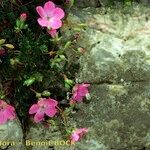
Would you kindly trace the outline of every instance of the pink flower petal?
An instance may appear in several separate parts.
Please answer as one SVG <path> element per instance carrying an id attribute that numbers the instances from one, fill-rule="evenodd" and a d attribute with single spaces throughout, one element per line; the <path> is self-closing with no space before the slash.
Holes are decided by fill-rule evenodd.
<path id="1" fill-rule="evenodd" d="M 33 104 L 29 110 L 29 114 L 33 114 L 37 112 L 39 109 L 40 108 L 39 105 L 35 104 Z"/>
<path id="2" fill-rule="evenodd" d="M 73 88 L 72 92 L 76 92 L 78 90 L 79 86 L 79 84 L 76 84 Z"/>
<path id="3" fill-rule="evenodd" d="M 11 120 L 15 119 L 16 115 L 14 111 L 12 111 L 5 109 L 3 113 L 6 118 Z"/>
<path id="4" fill-rule="evenodd" d="M 73 92 L 73 97 L 72 98 L 77 101 L 80 102 L 82 101 L 85 96 L 89 93 L 88 88 L 90 85 L 91 84 L 86 84 L 82 83 L 84 84 L 77 84 L 73 87 L 72 94 Z"/>
<path id="5" fill-rule="evenodd" d="M 57 109 L 55 108 L 48 108 L 45 110 L 45 114 L 50 117 L 54 117 L 57 112 Z"/>
<path id="6" fill-rule="evenodd" d="M 88 131 L 88 128 L 81 128 L 74 130 L 72 134 L 71 135 L 71 140 L 72 142 L 76 142 L 80 140 Z"/>
<path id="7" fill-rule="evenodd" d="M 40 98 L 38 102 L 39 107 L 40 106 L 44 106 L 43 105 L 47 104 L 46 101 L 48 99 L 44 98 Z"/>
<path id="8" fill-rule="evenodd" d="M 44 120 L 44 112 L 43 112 L 39 110 L 35 115 L 34 117 L 34 121 L 37 123 Z"/>
<path id="9" fill-rule="evenodd" d="M 53 17 L 57 19 L 62 19 L 65 15 L 64 11 L 60 8 L 56 8 L 53 13 Z"/>
<path id="10" fill-rule="evenodd" d="M 57 33 L 57 30 L 55 29 L 51 29 L 46 31 L 52 36 L 52 38 L 56 37 Z"/>
<path id="11" fill-rule="evenodd" d="M 2 100 L 0 100 L 0 105 L 3 105 L 8 104 Z"/>
<path id="12" fill-rule="evenodd" d="M 0 115 L 0 124 L 5 124 L 7 121 L 7 116 L 6 118 L 4 114 L 1 110 Z"/>
<path id="13" fill-rule="evenodd" d="M 74 142 L 79 141 L 80 138 L 78 134 L 74 133 L 71 135 L 71 141 Z"/>
<path id="14" fill-rule="evenodd" d="M 89 87 L 91 85 L 89 84 L 83 84 L 84 87 Z"/>
<path id="15" fill-rule="evenodd" d="M 87 128 L 80 128 L 75 131 L 77 135 L 78 134 L 84 134 L 88 132 L 90 130 Z"/>
<path id="16" fill-rule="evenodd" d="M 13 106 L 9 105 L 8 106 L 7 104 L 6 109 L 10 111 L 15 111 L 15 108 Z"/>
<path id="17" fill-rule="evenodd" d="M 60 19 L 52 18 L 51 18 L 48 23 L 48 27 L 50 27 L 54 29 L 57 29 L 61 27 L 62 25 L 62 21 Z"/>
<path id="18" fill-rule="evenodd" d="M 36 10 L 40 16 L 40 17 L 44 18 L 47 17 L 45 10 L 40 6 L 38 6 L 37 5 Z"/>
<path id="19" fill-rule="evenodd" d="M 49 1 L 46 3 L 45 3 L 44 7 L 44 11 L 45 11 L 48 17 L 52 17 L 53 12 L 55 8 L 55 4 L 53 2 Z"/>
<path id="20" fill-rule="evenodd" d="M 48 21 L 46 19 L 40 18 L 37 20 L 39 24 L 43 27 L 48 27 Z"/>
<path id="21" fill-rule="evenodd" d="M 85 96 L 83 96 L 76 92 L 75 94 L 74 92 L 72 99 L 78 101 L 78 102 L 82 102 L 83 101 L 83 97 Z"/>
<path id="22" fill-rule="evenodd" d="M 54 100 L 55 99 L 48 98 L 47 100 L 49 105 L 53 106 L 57 106 L 58 105 L 58 101 Z"/>
<path id="23" fill-rule="evenodd" d="M 41 98 L 38 102 L 38 103 L 40 106 L 44 105 L 49 106 L 53 106 L 51 107 L 57 106 L 58 102 L 55 100 L 50 98 L 46 99 L 47 98 Z"/>

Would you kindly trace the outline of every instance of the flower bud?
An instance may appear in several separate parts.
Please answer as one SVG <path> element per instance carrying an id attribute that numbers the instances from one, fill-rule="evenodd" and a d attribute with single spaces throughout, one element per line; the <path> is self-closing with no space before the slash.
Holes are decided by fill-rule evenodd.
<path id="1" fill-rule="evenodd" d="M 4 48 L 0 47 L 0 57 L 5 55 L 6 53 L 6 52 Z"/>
<path id="2" fill-rule="evenodd" d="M 75 106 L 76 105 L 76 101 L 72 99 L 71 98 L 69 103 L 71 106 Z"/>
<path id="3" fill-rule="evenodd" d="M 50 96 L 52 94 L 48 91 L 46 90 L 42 92 L 42 96 Z"/>
<path id="4" fill-rule="evenodd" d="M 6 48 L 14 49 L 14 46 L 11 44 L 5 44 L 4 46 L 8 47 Z"/>
<path id="5" fill-rule="evenodd" d="M 22 21 L 26 21 L 27 17 L 27 14 L 26 13 L 22 13 L 20 16 L 20 20 Z"/>
<path id="6" fill-rule="evenodd" d="M 4 44 L 6 40 L 4 39 L 0 39 L 0 45 Z"/>
<path id="7" fill-rule="evenodd" d="M 47 32 L 52 36 L 50 37 L 55 38 L 57 35 L 57 30 L 55 29 L 47 29 Z"/>

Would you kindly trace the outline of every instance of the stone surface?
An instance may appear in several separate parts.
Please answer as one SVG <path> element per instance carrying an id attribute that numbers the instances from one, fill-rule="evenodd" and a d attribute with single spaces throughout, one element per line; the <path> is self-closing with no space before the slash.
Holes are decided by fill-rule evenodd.
<path id="1" fill-rule="evenodd" d="M 15 120 L 7 122 L 6 124 L 2 125 L 0 125 L 0 147 L 1 149 L 14 150 L 25 150 L 26 148 L 24 146 L 23 134 L 21 126 L 18 120 L 19 119 L 15 119 Z"/>
<path id="2" fill-rule="evenodd" d="M 26 145 L 26 147 L 31 150 L 65 150 L 63 149 L 70 150 L 75 150 L 73 144 L 72 146 L 68 145 L 67 138 L 64 138 L 60 128 L 60 126 L 56 126 L 50 125 L 49 127 L 42 124 L 31 124 L 29 129 L 26 135 L 26 141 L 25 139 Z"/>
<path id="3" fill-rule="evenodd" d="M 150 150 L 150 67 L 150 10 L 148 7 L 138 6 L 133 6 L 135 7 L 115 10 L 102 8 L 98 9 L 89 8 L 85 9 L 75 9 L 70 13 L 64 26 L 61 31 L 64 38 L 67 41 L 71 39 L 74 45 L 67 52 L 67 54 L 70 62 L 76 59 L 74 53 L 71 52 L 72 49 L 76 50 L 81 48 L 83 54 L 80 59 L 80 69 L 76 79 L 79 82 L 91 83 L 90 89 L 91 97 L 91 101 L 79 105 L 79 110 L 68 118 L 72 127 L 89 127 L 89 132 L 86 137 L 75 145 L 69 146 L 63 143 L 68 139 L 63 137 L 64 133 L 60 125 L 47 127 L 42 124 L 32 124 L 26 134 L 24 142 L 21 126 L 18 120 L 10 121 L 4 125 L 0 125 L 0 149 L 17 150 L 22 150 L 26 149 L 31 150 L 112 150 Z M 109 1 L 97 0 L 81 0 L 77 2 L 77 6 L 84 7 L 98 7 L 101 5 L 108 5 Z M 6 142 L 12 142 L 5 145 Z"/>
<path id="4" fill-rule="evenodd" d="M 150 150 L 150 72 L 150 17 L 149 19 L 150 11 L 149 7 L 145 7 L 136 5 L 135 7 L 115 10 L 111 9 L 93 9 L 89 8 L 83 9 L 74 9 L 68 18 L 67 22 L 61 31 L 66 40 L 72 40 L 74 45 L 71 47 L 74 49 L 82 49 L 83 53 L 79 61 L 80 65 L 80 69 L 77 75 L 77 82 L 91 83 L 90 94 L 91 92 L 91 100 L 86 104 L 81 104 L 78 111 L 70 118 L 73 118 L 72 125 L 75 121 L 77 127 L 88 127 L 90 130 L 86 137 L 80 142 L 76 144 L 75 149 L 80 150 L 108 150 L 112 149 L 117 150 Z M 74 59 L 69 48 L 68 53 L 69 58 Z M 73 37 L 78 34 L 78 39 Z"/>
<path id="5" fill-rule="evenodd" d="M 123 1 L 119 0 L 121 1 L 115 0 L 76 0 L 76 6 L 84 8 L 87 7 L 93 7 L 108 6 L 118 6 L 123 4 L 130 5 L 134 2 L 137 2 L 145 5 L 149 5 L 149 3 L 150 5 L 149 0 L 130 0 L 126 1 L 126 2 L 122 0 Z"/>
<path id="6" fill-rule="evenodd" d="M 85 127 L 89 127 L 90 130 L 86 137 L 82 142 L 77 144 L 77 149 L 82 150 L 103 150 L 108 149 L 108 150 L 112 149 L 117 150 L 115 149 L 124 150 L 137 150 L 139 149 L 144 150 L 144 147 L 150 150 L 150 141 L 149 137 L 150 133 L 150 100 L 149 102 L 150 97 L 150 93 L 149 91 L 150 87 L 150 83 L 128 83 L 124 84 L 114 84 L 92 85 L 90 90 L 92 99 L 89 104 L 81 104 L 80 109 L 76 115 L 73 115 L 74 121 L 76 121 L 79 126 Z"/>
<path id="7" fill-rule="evenodd" d="M 100 2 L 99 0 L 76 0 L 76 5 L 79 7 L 97 7 L 102 4 Z"/>
<path id="8" fill-rule="evenodd" d="M 150 39 L 150 25 L 149 16 L 150 12 L 147 8 L 137 7 L 133 8 L 133 10 L 127 9 L 124 14 L 119 11 L 107 10 L 95 9 L 98 10 L 94 13 L 92 9 L 86 9 L 81 11 L 75 10 L 73 15 L 71 13 L 69 18 L 68 16 L 69 27 L 71 31 L 68 30 L 68 25 L 64 27 L 64 33 L 62 29 L 62 34 L 66 34 L 66 38 L 69 39 L 72 34 L 78 32 L 80 36 L 77 42 L 77 47 L 82 47 L 86 51 L 83 56 L 80 60 L 80 72 L 78 76 L 79 82 L 90 82 L 95 83 L 108 82 L 133 81 L 146 81 L 150 79 L 150 63 L 149 59 Z M 81 29 L 80 25 L 85 26 L 84 29 Z M 76 31 L 78 27 L 81 31 Z"/>

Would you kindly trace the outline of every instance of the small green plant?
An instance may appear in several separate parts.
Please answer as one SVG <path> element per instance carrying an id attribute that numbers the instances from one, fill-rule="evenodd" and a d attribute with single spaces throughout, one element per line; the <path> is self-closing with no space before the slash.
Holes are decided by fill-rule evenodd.
<path id="1" fill-rule="evenodd" d="M 7 122 L 16 118 L 16 112 L 24 127 L 25 127 L 29 120 L 29 117 L 33 116 L 33 122 L 37 123 L 43 121 L 51 124 L 55 124 L 55 120 L 56 114 L 60 117 L 67 133 L 71 134 L 71 140 L 76 143 L 80 138 L 80 134 L 85 133 L 89 130 L 85 128 L 78 130 L 68 126 L 66 119 L 74 110 L 81 101 L 87 96 L 89 92 L 88 90 L 89 84 L 75 84 L 74 77 L 75 79 L 75 74 L 78 70 L 74 63 L 69 63 L 66 50 L 71 47 L 72 43 L 71 41 L 64 42 L 64 41 L 59 32 L 59 28 L 63 27 L 63 20 L 65 17 L 64 9 L 57 7 L 53 2 L 49 1 L 44 4 L 44 6 L 37 6 L 40 1 L 32 1 L 30 5 L 24 1 L 11 1 L 7 0 L 2 4 L 3 6 L 0 12 L 0 19 L 2 24 L 6 24 L 2 29 L 0 43 L 0 75 L 1 73 L 0 81 L 2 81 L 2 87 L 0 87 L 0 105 L 1 109 L 4 113 L 0 113 L 0 124 L 4 124 Z M 75 1 L 72 0 L 68 1 L 62 1 L 61 5 L 70 9 L 73 5 Z M 7 104 L 5 100 L 9 99 L 11 105 Z M 11 5 L 11 11 L 6 9 Z M 9 41 L 14 44 L 9 44 L 5 41 Z M 74 138 L 78 136 L 78 140 Z M 64 100 L 66 105 L 63 104 Z"/>

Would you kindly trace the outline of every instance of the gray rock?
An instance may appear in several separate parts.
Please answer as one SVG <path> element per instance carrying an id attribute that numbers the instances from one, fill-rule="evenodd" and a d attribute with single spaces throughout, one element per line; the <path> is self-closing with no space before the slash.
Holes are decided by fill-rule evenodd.
<path id="1" fill-rule="evenodd" d="M 100 1 L 98 0 L 76 0 L 76 5 L 79 7 L 97 7 L 101 5 Z"/>
<path id="2" fill-rule="evenodd" d="M 78 39 L 75 39 L 73 42 L 77 49 L 82 47 L 84 51 L 79 61 L 80 65 L 80 69 L 76 80 L 80 83 L 84 82 L 87 83 L 91 83 L 90 94 L 91 92 L 91 100 L 86 104 L 80 104 L 78 113 L 72 115 L 72 124 L 76 123 L 76 127 L 89 127 L 89 132 L 85 138 L 80 142 L 76 144 L 75 149 L 80 150 L 108 150 L 112 149 L 117 150 L 135 150 L 142 149 L 150 150 L 150 92 L 150 60 L 149 62 L 150 54 L 150 20 L 149 22 L 150 8 L 136 5 L 130 9 L 128 8 L 115 10 L 105 9 L 93 9 L 89 8 L 83 9 L 76 9 L 72 10 L 72 14 L 70 14 L 67 21 L 70 24 L 65 24 L 61 31 L 66 40 L 72 39 L 72 34 L 79 34 Z M 71 55 L 71 49 L 69 49 L 69 58 Z"/>
<path id="3" fill-rule="evenodd" d="M 26 149 L 24 145 L 23 134 L 21 126 L 18 120 L 19 119 L 16 119 L 12 121 L 9 121 L 5 124 L 4 125 L 0 125 L 0 147 L 1 149 L 5 149 L 7 148 L 9 150 L 24 150 Z"/>
<path id="4" fill-rule="evenodd" d="M 150 133 L 150 124 L 149 126 L 150 118 L 150 103 L 149 101 L 150 97 L 150 93 L 149 89 L 150 87 L 150 83 L 129 83 L 125 85 L 121 84 L 116 84 L 106 85 L 108 84 L 100 85 L 92 85 L 90 91 L 92 98 L 90 104 L 82 104 L 77 114 L 72 116 L 80 127 L 88 127 L 90 130 L 85 139 L 76 145 L 79 150 L 98 150 L 103 149 L 101 150 L 109 149 L 107 150 L 113 149 L 117 150 L 117 149 L 121 150 L 128 149 L 134 150 L 148 148 L 146 149 L 150 149 L 150 141 L 149 137 Z"/>
<path id="5" fill-rule="evenodd" d="M 70 150 L 74 150 L 73 148 L 73 144 L 71 147 L 68 143 L 69 142 L 66 137 L 63 137 L 63 135 L 59 126 L 51 125 L 48 127 L 46 127 L 42 124 L 31 124 L 29 130 L 26 135 L 26 139 L 25 144 L 26 142 L 26 147 L 31 150 L 65 150 L 63 149 Z"/>
<path id="6" fill-rule="evenodd" d="M 125 14 L 118 10 L 106 10 L 96 9 L 95 13 L 90 9 L 83 9 L 79 14 L 79 10 L 75 10 L 73 14 L 68 17 L 68 22 L 70 22 L 69 28 L 72 30 L 70 32 L 65 25 L 62 30 L 62 34 L 65 34 L 66 39 L 70 39 L 70 35 L 77 33 L 81 35 L 76 43 L 77 48 L 80 47 L 84 48 L 86 52 L 83 55 L 80 60 L 80 69 L 79 74 L 77 78 L 79 82 L 103 83 L 104 82 L 110 83 L 114 82 L 127 81 L 146 81 L 150 79 L 150 63 L 149 58 L 150 42 L 150 35 L 149 28 L 150 24 L 149 17 L 150 12 L 147 8 L 139 7 L 135 7 L 130 10 L 124 10 Z M 84 29 L 81 28 L 84 24 Z M 107 12 L 105 15 L 105 11 Z"/>
<path id="7" fill-rule="evenodd" d="M 128 5 L 132 5 L 136 2 L 146 5 L 149 5 L 149 3 L 150 5 L 149 0 L 140 0 L 136 1 L 138 0 L 134 0 L 126 1 L 126 2 L 122 0 L 123 1 L 119 0 L 121 1 L 115 0 L 76 0 L 76 6 L 84 8 L 87 7 L 94 7 L 109 6 L 115 6 Z"/>

